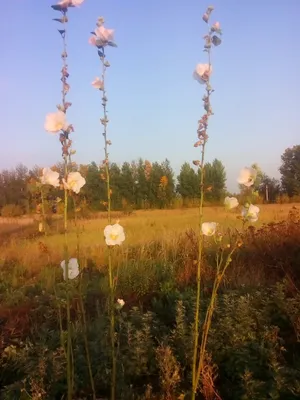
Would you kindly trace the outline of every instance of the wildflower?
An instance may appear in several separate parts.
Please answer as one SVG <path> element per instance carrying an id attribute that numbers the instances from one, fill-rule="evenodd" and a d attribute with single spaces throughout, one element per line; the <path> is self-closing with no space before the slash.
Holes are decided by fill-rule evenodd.
<path id="1" fill-rule="evenodd" d="M 62 0 L 58 2 L 58 4 L 59 6 L 67 8 L 68 7 L 72 7 L 72 6 L 76 7 L 82 4 L 84 0 Z"/>
<path id="2" fill-rule="evenodd" d="M 125 301 L 122 299 L 117 299 L 117 308 L 120 309 L 125 305 Z"/>
<path id="3" fill-rule="evenodd" d="M 249 187 L 253 185 L 256 178 L 257 172 L 254 168 L 243 168 L 240 172 L 239 176 L 237 180 L 238 183 L 243 185 L 247 187 Z"/>
<path id="4" fill-rule="evenodd" d="M 198 64 L 193 74 L 194 79 L 195 79 L 201 84 L 203 84 L 207 82 L 212 72 L 212 66 L 208 64 Z"/>
<path id="5" fill-rule="evenodd" d="M 92 86 L 97 89 L 102 90 L 103 90 L 104 86 L 104 85 L 103 81 L 98 78 L 100 77 L 96 77 L 94 81 L 92 82 Z"/>
<path id="6" fill-rule="evenodd" d="M 66 120 L 66 116 L 64 112 L 63 112 L 59 110 L 58 111 L 54 113 L 50 113 L 46 115 L 46 119 L 45 122 L 44 127 L 47 132 L 53 133 L 57 133 L 61 130 L 65 130 L 68 128 L 68 124 Z"/>
<path id="7" fill-rule="evenodd" d="M 70 172 L 67 177 L 67 180 L 63 179 L 63 184 L 65 189 L 71 190 L 76 193 L 78 194 L 79 193 L 81 188 L 85 185 L 86 181 L 84 177 L 78 172 Z"/>
<path id="8" fill-rule="evenodd" d="M 125 235 L 123 227 L 117 223 L 113 225 L 107 225 L 104 230 L 105 241 L 108 246 L 120 245 L 125 239 Z"/>
<path id="9" fill-rule="evenodd" d="M 251 222 L 256 222 L 258 219 L 258 215 L 260 211 L 259 207 L 258 207 L 254 205 L 250 204 L 249 207 L 243 207 L 242 213 L 242 217 L 248 221 Z"/>
<path id="10" fill-rule="evenodd" d="M 68 262 L 68 279 L 72 279 L 76 278 L 79 274 L 79 267 L 78 260 L 75 258 L 71 258 Z M 66 272 L 66 264 L 65 260 L 63 261 L 62 261 L 60 265 L 63 270 L 63 275 L 65 280 L 67 279 Z"/>
<path id="11" fill-rule="evenodd" d="M 218 22 L 216 22 L 212 25 L 211 30 L 214 31 L 219 31 L 220 29 L 220 23 Z"/>
<path id="12" fill-rule="evenodd" d="M 92 45 L 102 47 L 106 46 L 109 42 L 113 42 L 114 40 L 114 30 L 112 29 L 107 29 L 102 25 L 95 29 L 94 34 L 91 38 L 90 36 L 89 43 Z"/>
<path id="13" fill-rule="evenodd" d="M 59 173 L 50 169 L 51 168 L 43 168 L 42 176 L 40 178 L 41 183 L 50 185 L 54 187 L 58 187 L 60 186 L 59 179 Z"/>
<path id="14" fill-rule="evenodd" d="M 217 223 L 213 222 L 204 222 L 206 223 L 202 223 L 202 231 L 203 235 L 208 236 L 213 236 L 215 234 L 217 226 Z"/>
<path id="15" fill-rule="evenodd" d="M 226 197 L 224 203 L 224 204 L 227 209 L 231 209 L 236 208 L 239 204 L 238 200 L 234 197 Z"/>

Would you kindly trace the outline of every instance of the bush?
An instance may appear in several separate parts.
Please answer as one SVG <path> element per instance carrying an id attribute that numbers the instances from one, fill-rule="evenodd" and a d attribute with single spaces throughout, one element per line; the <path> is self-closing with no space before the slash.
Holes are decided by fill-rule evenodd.
<path id="1" fill-rule="evenodd" d="M 1 216 L 4 217 L 19 217 L 23 215 L 23 210 L 21 206 L 13 204 L 8 204 L 3 207 L 1 211 Z"/>

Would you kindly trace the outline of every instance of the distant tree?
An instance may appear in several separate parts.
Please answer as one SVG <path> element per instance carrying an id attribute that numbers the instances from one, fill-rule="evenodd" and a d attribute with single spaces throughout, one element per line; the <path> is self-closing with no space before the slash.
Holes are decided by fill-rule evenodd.
<path id="1" fill-rule="evenodd" d="M 119 183 L 119 191 L 124 203 L 128 206 L 135 206 L 136 195 L 135 172 L 133 165 L 127 162 L 124 162 L 121 168 L 121 173 Z"/>
<path id="2" fill-rule="evenodd" d="M 274 178 L 271 178 L 265 174 L 263 174 L 261 182 L 258 191 L 260 195 L 264 200 L 266 202 L 274 203 L 279 195 L 280 195 L 281 189 L 280 181 Z"/>
<path id="3" fill-rule="evenodd" d="M 181 166 L 180 173 L 177 178 L 178 182 L 177 187 L 177 191 L 181 196 L 183 200 L 183 204 L 186 205 L 189 200 L 193 201 L 200 196 L 200 182 L 198 174 L 195 171 L 190 165 L 190 164 L 186 162 Z"/>
<path id="4" fill-rule="evenodd" d="M 146 160 L 145 163 L 141 157 L 135 165 L 136 183 L 136 204 L 138 209 L 149 207 L 149 198 L 151 187 L 150 177 L 151 173 L 152 166 L 150 162 Z"/>
<path id="5" fill-rule="evenodd" d="M 112 205 L 112 209 L 118 210 L 117 209 L 122 209 L 122 196 L 120 192 L 121 173 L 120 169 L 116 163 L 112 163 L 109 168 L 110 174 L 110 184 L 112 192 L 111 197 Z"/>
<path id="6" fill-rule="evenodd" d="M 204 176 L 204 184 L 206 189 L 210 189 L 205 192 L 205 200 L 213 202 L 219 202 L 225 197 L 226 189 L 226 172 L 224 166 L 220 160 L 215 159 L 212 163 L 206 163 L 204 171 L 205 175 Z"/>
<path id="7" fill-rule="evenodd" d="M 164 207 L 169 207 L 172 203 L 172 202 L 175 197 L 175 183 L 174 172 L 168 159 L 164 159 L 166 160 L 161 163 L 162 173 L 162 175 L 160 183 L 160 185 L 164 185 L 162 182 L 165 182 L 165 187 L 164 189 L 165 193 L 165 202 Z"/>
<path id="8" fill-rule="evenodd" d="M 106 185 L 104 171 L 101 171 L 95 162 L 92 162 L 88 167 L 86 174 L 86 185 L 82 189 L 81 193 L 86 199 L 92 209 L 97 210 L 101 209 L 105 210 L 106 208 L 103 202 L 106 201 Z"/>
<path id="9" fill-rule="evenodd" d="M 21 206 L 24 212 L 29 212 L 29 206 L 27 186 L 27 181 L 29 177 L 28 170 L 29 169 L 22 164 L 19 164 L 15 169 L 7 170 L 3 170 L 0 175 L 0 208 L 8 204 Z"/>
<path id="10" fill-rule="evenodd" d="M 300 194 L 300 144 L 287 149 L 284 152 L 281 157 L 282 163 L 279 169 L 281 175 L 281 182 L 283 189 L 288 195 L 290 197 Z"/>

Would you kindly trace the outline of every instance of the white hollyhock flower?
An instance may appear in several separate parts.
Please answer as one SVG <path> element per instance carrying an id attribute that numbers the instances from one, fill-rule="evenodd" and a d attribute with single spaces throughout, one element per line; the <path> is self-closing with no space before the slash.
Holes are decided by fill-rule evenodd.
<path id="1" fill-rule="evenodd" d="M 105 43 L 106 42 L 110 41 L 113 42 L 114 40 L 114 29 L 106 29 L 102 24 L 101 26 L 96 28 L 95 31 L 95 33 L 97 37 L 98 38 Z"/>
<path id="2" fill-rule="evenodd" d="M 76 7 L 82 4 L 84 0 L 62 0 L 58 2 L 58 6 L 59 5 L 62 7 L 67 7 L 72 6 Z"/>
<path id="3" fill-rule="evenodd" d="M 108 42 L 113 42 L 114 40 L 114 30 L 112 29 L 107 29 L 102 25 L 95 29 L 94 34 L 90 37 L 89 42 L 91 45 L 98 46 L 106 46 Z"/>
<path id="4" fill-rule="evenodd" d="M 236 208 L 239 204 L 238 200 L 234 197 L 226 197 L 224 203 L 224 204 L 227 209 L 231 209 Z"/>
<path id="5" fill-rule="evenodd" d="M 104 86 L 104 84 L 102 80 L 101 81 L 99 77 L 96 77 L 94 81 L 92 82 L 92 86 L 97 89 L 102 90 L 103 90 Z"/>
<path id="6" fill-rule="evenodd" d="M 54 187 L 58 187 L 60 186 L 59 179 L 59 173 L 55 171 L 53 171 L 49 168 L 43 168 L 43 173 L 41 177 L 40 178 L 41 183 L 44 184 L 48 184 Z"/>
<path id="7" fill-rule="evenodd" d="M 251 204 L 248 208 L 244 207 L 242 211 L 242 217 L 246 219 L 247 221 L 252 222 L 256 222 L 258 219 L 258 215 L 260 211 L 259 207 Z"/>
<path id="8" fill-rule="evenodd" d="M 213 236 L 215 234 L 217 226 L 217 223 L 213 222 L 204 222 L 206 223 L 202 223 L 202 231 L 203 235 L 208 236 Z"/>
<path id="9" fill-rule="evenodd" d="M 73 6 L 77 7 L 78 6 L 82 4 L 84 0 L 71 0 Z"/>
<path id="10" fill-rule="evenodd" d="M 120 245 L 125 239 L 125 235 L 123 227 L 117 223 L 113 225 L 107 225 L 104 230 L 105 241 L 108 246 Z"/>
<path id="11" fill-rule="evenodd" d="M 79 274 L 79 267 L 78 260 L 75 258 L 71 258 L 68 263 L 68 279 L 72 279 L 76 278 Z M 66 271 L 67 269 L 65 260 L 61 262 L 61 267 L 63 270 L 63 274 L 65 281 L 67 278 Z"/>
<path id="12" fill-rule="evenodd" d="M 67 177 L 67 180 L 63 179 L 63 184 L 65 189 L 71 190 L 76 193 L 78 194 L 79 193 L 81 188 L 85 185 L 86 181 L 84 177 L 78 172 L 70 172 Z"/>
<path id="13" fill-rule="evenodd" d="M 122 299 L 117 299 L 117 306 L 120 310 L 125 304 L 125 301 Z"/>
<path id="14" fill-rule="evenodd" d="M 253 168 L 243 168 L 240 172 L 239 176 L 237 180 L 238 183 L 243 185 L 247 187 L 249 187 L 253 185 L 257 175 L 257 170 Z"/>
<path id="15" fill-rule="evenodd" d="M 196 79 L 199 83 L 203 84 L 208 81 L 209 78 L 212 72 L 212 66 L 208 64 L 198 64 L 193 74 L 194 79 Z"/>
<path id="16" fill-rule="evenodd" d="M 66 116 L 64 112 L 63 112 L 59 110 L 58 111 L 54 113 L 50 113 L 46 115 L 46 119 L 45 122 L 44 127 L 47 132 L 53 133 L 57 133 L 61 130 L 65 130 L 68 128 L 68 124 L 66 120 Z"/>

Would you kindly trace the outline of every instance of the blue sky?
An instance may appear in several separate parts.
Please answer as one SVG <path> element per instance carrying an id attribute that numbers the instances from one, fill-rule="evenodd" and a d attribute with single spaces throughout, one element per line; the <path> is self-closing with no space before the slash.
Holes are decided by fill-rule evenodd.
<path id="1" fill-rule="evenodd" d="M 71 89 L 68 99 L 73 103 L 67 119 L 75 125 L 74 147 L 77 151 L 74 161 L 81 163 L 103 160 L 103 144 L 99 119 L 102 113 L 99 93 L 91 87 L 91 81 L 100 74 L 100 64 L 95 49 L 87 43 L 98 16 L 105 16 L 106 28 L 114 28 L 118 48 L 108 48 L 108 59 L 111 64 L 107 79 L 109 123 L 109 136 L 113 143 L 110 154 L 111 160 L 119 163 L 140 157 L 159 162 L 167 157 L 177 173 L 182 162 L 199 158 L 197 149 L 193 147 L 196 137 L 197 122 L 203 113 L 202 104 L 203 87 L 191 78 L 197 62 L 206 62 L 202 38 L 206 31 L 206 26 L 201 17 L 209 3 L 193 0 L 86 0 L 80 9 L 71 9 L 68 35 L 70 83 Z M 239 169 L 256 161 L 270 176 L 279 177 L 280 156 L 286 148 L 300 143 L 300 72 L 299 30 L 300 0 L 295 0 L 215 0 L 212 22 L 220 21 L 223 31 L 223 44 L 212 52 L 213 69 L 212 84 L 215 90 L 211 100 L 215 115 L 211 118 L 206 156 L 207 162 L 217 157 L 226 165 L 229 189 L 234 190 Z M 50 8 L 53 3 L 47 0 L 17 0 L 6 2 L 1 6 L 0 43 L 1 56 L 0 69 L 0 113 L 1 129 L 0 168 L 10 168 L 21 162 L 30 167 L 34 165 L 48 166 L 60 160 L 60 144 L 56 137 L 45 132 L 43 126 L 46 113 L 55 111 L 60 99 L 61 39 L 56 30 L 60 26 L 51 19 L 59 15 Z"/>

